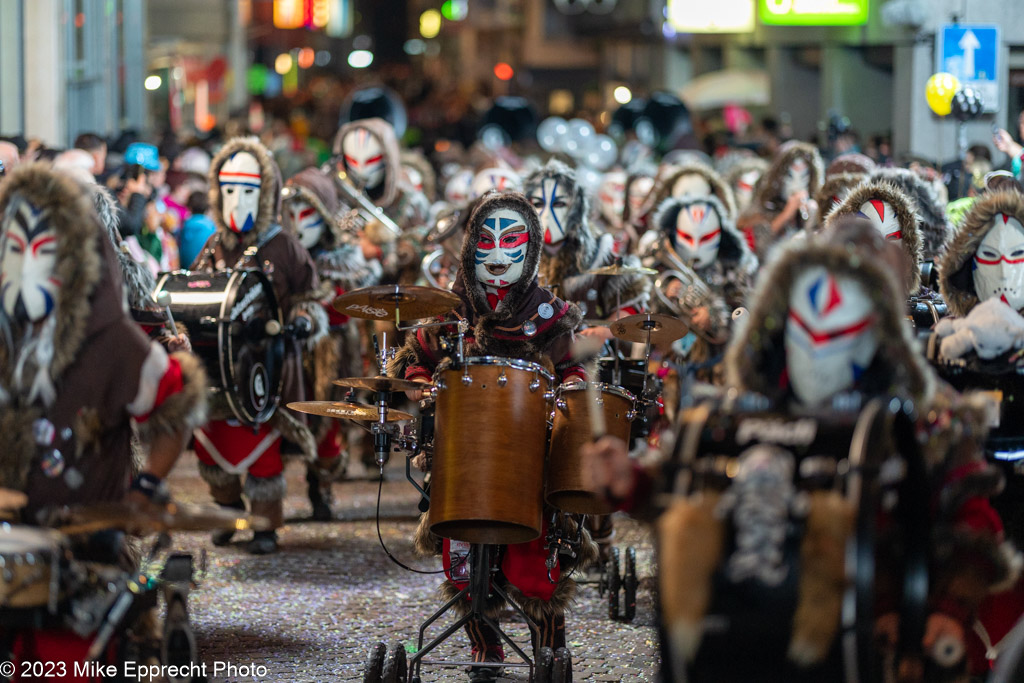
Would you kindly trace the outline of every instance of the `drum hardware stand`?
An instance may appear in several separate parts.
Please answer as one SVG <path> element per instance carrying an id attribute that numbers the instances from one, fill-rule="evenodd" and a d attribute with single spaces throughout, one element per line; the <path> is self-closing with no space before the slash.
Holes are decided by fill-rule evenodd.
<path id="1" fill-rule="evenodd" d="M 581 516 L 574 538 L 570 538 L 557 523 L 557 512 L 552 517 L 546 537 L 546 544 L 549 550 L 549 554 L 545 561 L 548 581 L 554 585 L 557 581 L 551 574 L 558 565 L 559 555 L 566 555 L 571 559 L 576 559 L 578 555 L 578 549 L 582 541 L 582 536 L 586 515 Z"/>
<path id="2" fill-rule="evenodd" d="M 420 625 L 418 639 L 418 650 L 409 661 L 410 681 L 419 681 L 422 663 L 473 667 L 478 668 L 529 668 L 529 680 L 533 681 L 535 669 L 534 662 L 486 612 L 486 603 L 489 595 L 495 594 L 509 605 L 527 624 L 531 631 L 536 631 L 537 625 L 507 594 L 503 589 L 491 581 L 491 561 L 497 546 L 472 543 L 469 554 L 470 574 L 468 584 L 456 595 Z M 502 640 L 522 659 L 523 663 L 492 662 L 425 662 L 424 657 L 449 638 L 470 621 L 475 619 L 482 621 L 497 633 Z M 463 599 L 468 599 L 469 611 L 424 647 L 426 629 Z"/>

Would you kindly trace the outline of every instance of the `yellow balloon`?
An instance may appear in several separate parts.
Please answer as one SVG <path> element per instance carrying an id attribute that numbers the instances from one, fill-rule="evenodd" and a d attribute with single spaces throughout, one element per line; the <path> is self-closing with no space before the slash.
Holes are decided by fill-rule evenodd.
<path id="1" fill-rule="evenodd" d="M 929 106 L 934 113 L 940 116 L 948 116 L 951 112 L 951 102 L 960 85 L 958 79 L 950 73 L 940 72 L 930 77 L 926 85 L 926 99 Z"/>

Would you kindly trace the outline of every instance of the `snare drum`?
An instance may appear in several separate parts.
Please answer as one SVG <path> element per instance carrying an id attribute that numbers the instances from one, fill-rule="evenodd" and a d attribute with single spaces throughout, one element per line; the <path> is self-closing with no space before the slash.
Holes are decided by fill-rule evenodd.
<path id="1" fill-rule="evenodd" d="M 566 512 L 585 514 L 607 514 L 611 512 L 585 484 L 580 448 L 592 439 L 590 410 L 595 409 L 603 411 L 606 434 L 629 442 L 631 423 L 635 415 L 635 397 L 623 388 L 597 382 L 595 388 L 599 395 L 597 406 L 588 406 L 588 385 L 585 381 L 561 386 L 556 392 L 555 408 L 553 412 L 552 432 L 548 454 L 546 499 L 548 503 Z"/>
<path id="2" fill-rule="evenodd" d="M 61 534 L 52 530 L 2 523 L 0 527 L 0 612 L 6 609 L 18 609 L 38 607 L 55 604 L 58 596 L 59 564 L 62 558 L 65 543 Z"/>
<path id="3" fill-rule="evenodd" d="M 542 527 L 542 499 L 547 416 L 554 377 L 539 365 L 519 360 L 491 357 L 470 357 L 461 366 L 440 371 L 433 378 L 437 387 L 434 448 L 429 515 L 430 530 L 437 535 L 470 543 L 509 544 L 526 542 L 539 538 Z"/>

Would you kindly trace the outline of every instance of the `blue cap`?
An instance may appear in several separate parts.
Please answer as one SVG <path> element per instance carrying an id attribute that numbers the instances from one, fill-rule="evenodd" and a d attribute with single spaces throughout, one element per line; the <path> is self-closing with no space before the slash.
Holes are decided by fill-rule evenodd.
<path id="1" fill-rule="evenodd" d="M 150 171 L 156 171 L 160 170 L 159 156 L 157 147 L 151 144 L 135 142 L 129 145 L 125 152 L 124 159 L 124 164 L 136 164 Z"/>

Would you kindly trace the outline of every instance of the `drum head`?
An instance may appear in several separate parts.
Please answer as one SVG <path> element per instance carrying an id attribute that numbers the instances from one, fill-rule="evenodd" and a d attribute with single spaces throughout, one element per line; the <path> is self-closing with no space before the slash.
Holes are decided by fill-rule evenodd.
<path id="1" fill-rule="evenodd" d="M 240 422 L 249 425 L 257 425 L 268 421 L 276 410 L 280 398 L 285 347 L 283 335 L 269 335 L 265 333 L 267 321 L 281 322 L 281 315 L 272 285 L 264 273 L 253 270 L 239 270 L 232 274 L 221 310 L 218 338 L 221 357 L 221 379 L 229 405 Z"/>

